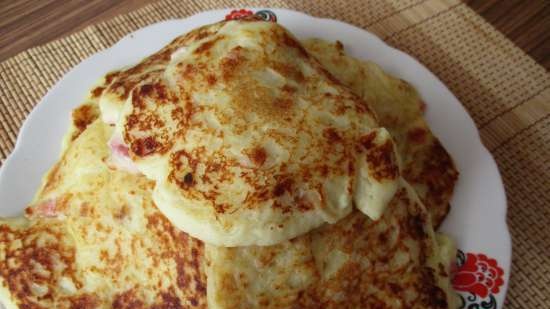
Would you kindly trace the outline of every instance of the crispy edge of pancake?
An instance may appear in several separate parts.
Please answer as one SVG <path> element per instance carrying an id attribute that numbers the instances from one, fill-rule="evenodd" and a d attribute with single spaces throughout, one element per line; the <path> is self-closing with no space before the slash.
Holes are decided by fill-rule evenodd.
<path id="1" fill-rule="evenodd" d="M 394 137 L 401 158 L 404 162 L 403 171 L 403 176 L 416 189 L 431 215 L 433 224 L 436 228 L 442 223 L 450 208 L 449 202 L 458 177 L 458 172 L 451 157 L 431 131 L 423 116 L 424 103 L 415 89 L 408 83 L 385 72 L 375 63 L 354 58 L 345 53 L 342 43 L 338 41 L 332 43 L 319 39 L 309 39 L 303 41 L 304 47 L 324 65 L 326 69 L 358 95 L 362 96 L 378 116 L 380 124 L 386 127 Z"/>
<path id="2" fill-rule="evenodd" d="M 56 182 L 55 178 L 59 177 L 58 173 L 61 162 L 67 151 L 73 143 L 85 130 L 92 123 L 100 117 L 99 109 L 96 101 L 90 99 L 74 109 L 71 114 L 71 121 L 67 130 L 62 139 L 59 161 L 54 164 L 46 173 L 42 178 L 41 183 L 31 202 L 31 204 L 36 202 L 40 195 L 52 189 Z"/>

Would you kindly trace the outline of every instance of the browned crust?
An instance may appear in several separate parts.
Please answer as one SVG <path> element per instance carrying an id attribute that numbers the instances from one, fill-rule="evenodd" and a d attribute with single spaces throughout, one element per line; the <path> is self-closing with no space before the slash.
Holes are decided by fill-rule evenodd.
<path id="1" fill-rule="evenodd" d="M 92 122 L 99 118 L 99 111 L 96 104 L 87 103 L 89 104 L 84 104 L 80 106 L 73 110 L 72 115 L 72 122 L 75 129 L 71 137 L 71 141 L 75 140 Z"/>

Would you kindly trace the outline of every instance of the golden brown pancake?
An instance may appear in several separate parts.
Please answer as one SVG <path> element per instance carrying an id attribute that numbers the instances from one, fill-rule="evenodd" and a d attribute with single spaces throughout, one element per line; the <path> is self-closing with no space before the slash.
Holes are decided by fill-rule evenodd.
<path id="1" fill-rule="evenodd" d="M 134 68 L 112 74 L 105 79 L 110 85 L 97 87 L 92 93 L 93 100 L 73 112 L 73 126 L 65 138 L 65 150 L 61 159 L 46 176 L 42 187 L 26 212 L 26 218 L 0 219 L 0 299 L 10 308 L 207 308 L 289 308 L 454 308 L 454 298 L 450 288 L 448 267 L 454 251 L 450 242 L 436 240 L 428 213 L 415 192 L 427 203 L 435 219 L 442 220 L 444 214 L 437 202 L 442 198 L 447 202 L 454 183 L 452 162 L 442 147 L 442 154 L 432 149 L 437 143 L 419 112 L 420 100 L 416 93 L 374 66 L 360 63 L 364 69 L 350 69 L 349 58 L 339 52 L 340 48 L 320 42 L 307 42 L 306 46 L 323 63 L 333 61 L 327 67 L 332 74 L 342 80 L 344 86 L 325 73 L 323 81 L 347 95 L 346 100 L 356 101 L 355 95 L 369 103 L 396 140 L 397 147 L 415 191 L 403 180 L 396 180 L 396 194 L 391 196 L 388 207 L 378 220 L 372 220 L 358 209 L 340 213 L 343 218 L 270 246 L 244 246 L 231 248 L 206 245 L 178 229 L 155 206 L 152 199 L 154 183 L 143 176 L 109 168 L 111 152 L 106 146 L 114 128 L 96 120 L 99 113 L 95 100 L 102 98 L 102 117 L 109 119 L 108 112 L 124 113 L 119 104 L 148 85 L 168 85 L 162 74 L 178 66 L 169 67 L 173 57 L 182 57 L 182 47 L 214 49 L 219 42 L 209 43 L 224 24 L 201 28 L 175 40 L 172 44 Z M 393 150 L 371 151 L 387 144 L 390 139 L 384 130 L 370 129 L 359 140 L 365 151 L 366 159 L 392 157 Z M 156 86 L 149 93 L 139 97 L 147 103 L 156 104 L 164 99 Z M 425 129 L 428 142 L 410 137 L 415 128 Z M 323 136 L 334 143 L 343 133 L 322 130 Z M 413 178 L 414 173 L 444 176 L 439 184 L 435 178 Z M 372 174 L 385 173 L 384 164 L 366 168 Z M 270 157 L 244 152 L 255 165 L 253 158 L 264 158 L 258 170 Z M 292 46 L 301 53 L 300 45 L 290 36 Z M 210 126 L 212 119 L 204 113 L 203 123 Z M 316 61 L 308 58 L 307 64 L 318 69 Z M 342 196 L 330 190 L 328 196 L 337 199 Z M 353 84 L 353 78 L 363 78 L 365 83 Z M 349 94 L 339 87 L 349 87 L 356 94 Z M 367 111 L 368 122 L 377 123 Z M 156 172 L 154 168 L 144 172 L 149 176 Z M 292 76 L 281 73 L 287 79 L 292 80 Z M 333 124 L 342 124 L 332 118 Z"/>
<path id="2" fill-rule="evenodd" d="M 375 112 L 381 125 L 388 129 L 397 145 L 398 152 L 402 161 L 403 176 L 415 189 L 431 215 L 435 227 L 439 226 L 449 211 L 449 202 L 458 176 L 458 172 L 451 157 L 431 131 L 423 116 L 425 105 L 416 90 L 407 82 L 387 74 L 375 63 L 352 58 L 346 54 L 342 44 L 338 42 L 332 43 L 317 39 L 311 39 L 303 42 L 306 49 L 321 62 L 327 70 L 355 93 L 363 98 Z"/>
<path id="3" fill-rule="evenodd" d="M 153 198 L 159 208 L 178 228 L 203 241 L 222 246 L 269 245 L 301 235 L 325 223 L 335 223 L 352 211 L 353 205 L 372 218 L 377 219 L 395 192 L 400 175 L 392 139 L 385 129 L 381 128 L 365 103 L 324 69 L 287 30 L 275 23 L 255 20 L 223 22 L 208 26 L 183 37 L 136 66 L 118 74 L 100 99 L 104 122 L 117 119 L 116 132 L 112 140 L 117 150 L 127 146 L 129 156 L 137 169 L 156 183 Z M 126 85 L 120 93 L 113 90 L 117 84 Z M 134 84 L 125 100 L 125 91 Z M 111 99 L 117 92 L 119 101 Z"/>

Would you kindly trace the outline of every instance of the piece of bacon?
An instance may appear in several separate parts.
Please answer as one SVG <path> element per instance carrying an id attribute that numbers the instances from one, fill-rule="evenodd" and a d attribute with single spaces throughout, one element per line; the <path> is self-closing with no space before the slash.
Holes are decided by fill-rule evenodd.
<path id="1" fill-rule="evenodd" d="M 41 202 L 37 204 L 26 209 L 25 211 L 28 216 L 36 216 L 50 218 L 54 218 L 60 216 L 60 211 L 57 206 L 57 201 L 54 197 Z"/>
<path id="2" fill-rule="evenodd" d="M 136 166 L 132 161 L 129 155 L 129 149 L 127 145 L 123 141 L 120 135 L 115 133 L 111 138 L 108 143 L 109 147 L 111 150 L 111 155 L 108 161 L 109 167 L 120 170 L 123 170 L 135 174 L 140 173 Z"/>
<path id="3" fill-rule="evenodd" d="M 129 157 L 129 149 L 126 145 L 122 143 L 117 141 L 114 141 L 109 144 L 109 145 L 112 152 L 119 156 L 124 157 Z"/>

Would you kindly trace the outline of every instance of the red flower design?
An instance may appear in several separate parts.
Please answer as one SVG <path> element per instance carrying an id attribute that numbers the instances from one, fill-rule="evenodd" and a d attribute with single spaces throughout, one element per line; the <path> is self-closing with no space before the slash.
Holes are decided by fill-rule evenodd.
<path id="1" fill-rule="evenodd" d="M 243 9 L 239 9 L 241 10 L 232 10 L 229 14 L 225 16 L 225 20 L 234 20 L 241 19 L 247 16 L 253 15 L 253 12 L 249 10 Z"/>
<path id="2" fill-rule="evenodd" d="M 495 294 L 499 292 L 499 288 L 503 285 L 504 282 L 502 277 L 504 273 L 502 269 L 498 265 L 496 259 L 489 258 L 483 254 L 477 254 L 467 253 L 465 261 L 463 265 L 457 269 L 453 276 L 452 282 L 453 286 L 456 290 L 469 292 L 484 298 L 488 296 L 489 292 Z"/>

